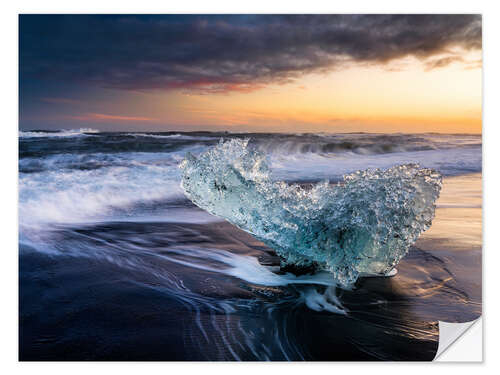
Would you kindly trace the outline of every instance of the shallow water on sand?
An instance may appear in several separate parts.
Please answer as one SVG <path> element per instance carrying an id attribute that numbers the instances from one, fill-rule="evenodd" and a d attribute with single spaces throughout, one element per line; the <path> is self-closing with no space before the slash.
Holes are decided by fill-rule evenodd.
<path id="1" fill-rule="evenodd" d="M 438 321 L 461 322 L 477 318 L 481 313 L 481 173 L 462 173 L 446 177 L 433 226 L 419 239 L 399 265 L 397 275 L 389 278 L 362 278 L 349 290 L 339 290 L 325 274 L 296 276 L 277 272 L 274 252 L 243 231 L 200 210 L 175 192 L 175 158 L 171 155 L 168 161 L 158 153 L 164 138 L 154 138 L 152 154 L 88 155 L 77 160 L 60 152 L 53 156 L 54 149 L 31 139 L 20 150 L 29 155 L 21 157 L 20 212 L 20 336 L 20 360 L 431 360 L 437 351 Z M 139 188 L 144 193 L 130 205 L 122 204 Z M 156 185 L 165 178 L 169 200 L 157 200 L 166 190 Z M 122 146 L 123 140 L 115 137 L 108 141 L 114 149 Z M 78 201 L 79 197 L 95 199 L 93 207 Z M 72 207 L 84 207 L 88 210 L 71 216 Z M 81 187 L 73 186 L 75 176 L 86 183 Z M 107 199 L 115 204 L 111 210 L 102 208 Z M 280 156 L 275 163 L 287 164 L 289 160 Z M 82 148 L 88 147 L 71 137 L 70 141 Z M 49 188 L 58 188 L 59 195 L 55 198 Z M 128 178 L 126 186 L 119 190 L 122 178 Z M 211 138 L 200 134 L 196 142 L 210 142 L 199 137 Z M 440 163 L 451 165 L 450 159 L 441 158 Z M 108 180 L 88 185 L 107 176 Z M 334 157 L 348 158 L 346 153 Z"/>

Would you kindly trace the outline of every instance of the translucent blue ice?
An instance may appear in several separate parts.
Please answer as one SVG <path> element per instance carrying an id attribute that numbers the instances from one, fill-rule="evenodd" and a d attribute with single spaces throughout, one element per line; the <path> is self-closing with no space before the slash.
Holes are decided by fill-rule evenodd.
<path id="1" fill-rule="evenodd" d="M 311 189 L 272 180 L 265 155 L 248 147 L 248 141 L 235 139 L 223 142 L 196 157 L 189 153 L 181 165 L 183 172 L 181 185 L 185 193 L 197 206 L 228 221 L 251 234 L 275 250 L 285 264 L 316 267 L 330 272 L 339 284 L 348 285 L 356 281 L 360 274 L 387 274 L 395 267 L 423 231 L 430 227 L 435 211 L 435 202 L 439 195 L 442 183 L 441 174 L 434 170 L 421 168 L 415 164 L 399 165 L 386 170 L 373 170 L 359 171 L 345 176 L 340 184 L 333 185 L 326 181 L 316 184 Z"/>

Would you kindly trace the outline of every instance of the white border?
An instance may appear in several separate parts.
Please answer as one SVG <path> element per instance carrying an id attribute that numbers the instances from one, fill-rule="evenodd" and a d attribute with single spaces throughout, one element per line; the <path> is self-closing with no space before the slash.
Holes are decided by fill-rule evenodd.
<path id="1" fill-rule="evenodd" d="M 74 2 L 58 0 L 4 2 L 1 13 L 2 79 L 2 133 L 0 150 L 2 154 L 1 228 L 3 241 L 0 249 L 2 256 L 2 316 L 0 356 L 3 373 L 50 374 L 83 374 L 115 371 L 120 374 L 135 374 L 139 371 L 147 371 L 148 375 L 191 371 L 206 374 L 235 373 L 239 375 L 252 374 L 256 371 L 269 373 L 279 371 L 302 374 L 306 371 L 345 373 L 356 371 L 407 374 L 418 374 L 423 370 L 420 364 L 329 363 L 285 364 L 168 363 L 17 363 L 17 258 L 17 122 L 18 112 L 17 75 L 17 13 L 23 13 L 479 13 L 483 13 L 484 85 L 483 140 L 484 150 L 484 251 L 484 283 L 485 317 L 490 317 L 485 324 L 486 329 L 485 360 L 488 367 L 494 365 L 497 355 L 495 342 L 500 320 L 498 296 L 498 269 L 500 265 L 498 245 L 499 177 L 500 146 L 499 141 L 499 78 L 500 60 L 499 56 L 500 16 L 499 8 L 494 1 L 451 1 L 421 0 L 417 2 L 389 1 L 351 1 L 347 2 L 325 1 L 283 1 L 253 0 L 249 2 L 237 2 L 225 0 L 162 2 L 144 0 L 128 4 L 118 0 Z M 487 366 L 460 364 L 431 364 L 426 366 L 425 371 L 451 371 L 455 374 L 468 373 L 482 369 Z"/>

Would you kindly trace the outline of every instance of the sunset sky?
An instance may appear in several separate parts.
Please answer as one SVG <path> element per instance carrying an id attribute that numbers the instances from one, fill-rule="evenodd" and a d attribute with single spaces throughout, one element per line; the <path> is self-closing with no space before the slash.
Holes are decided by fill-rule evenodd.
<path id="1" fill-rule="evenodd" d="M 107 131 L 217 130 L 240 131 L 330 132 L 432 132 L 481 133 L 482 43 L 481 17 L 476 15 L 195 15 L 21 15 L 19 20 L 20 130 L 91 128 Z"/>

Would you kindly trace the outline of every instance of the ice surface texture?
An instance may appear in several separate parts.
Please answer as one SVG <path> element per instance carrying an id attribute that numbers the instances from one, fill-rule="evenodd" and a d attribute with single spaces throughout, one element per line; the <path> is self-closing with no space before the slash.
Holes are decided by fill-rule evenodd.
<path id="1" fill-rule="evenodd" d="M 385 274 L 394 268 L 422 232 L 430 227 L 435 211 L 435 202 L 439 195 L 443 179 L 438 171 L 423 169 L 415 164 L 399 165 L 384 171 L 376 169 L 356 172 L 345 176 L 343 182 L 337 185 L 321 182 L 308 189 L 295 184 L 272 181 L 265 155 L 248 147 L 248 141 L 234 139 L 220 143 L 197 157 L 189 154 L 181 164 L 183 173 L 181 185 L 185 193 L 197 206 L 228 221 L 251 234 L 275 250 L 282 258 L 284 263 L 300 266 L 313 266 L 331 272 L 335 280 L 342 285 L 348 285 L 356 281 L 360 274 Z"/>

